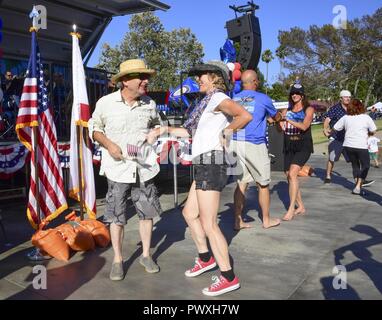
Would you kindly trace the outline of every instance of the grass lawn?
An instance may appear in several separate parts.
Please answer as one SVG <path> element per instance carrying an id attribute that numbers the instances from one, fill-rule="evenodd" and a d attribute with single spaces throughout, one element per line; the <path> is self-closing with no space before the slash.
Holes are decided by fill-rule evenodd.
<path id="1" fill-rule="evenodd" d="M 327 137 L 324 136 L 323 131 L 323 124 L 317 124 L 312 126 L 312 133 L 313 143 L 316 144 L 322 143 L 328 141 Z M 375 121 L 377 128 L 378 132 L 380 130 L 382 130 L 382 119 L 380 119 Z"/>

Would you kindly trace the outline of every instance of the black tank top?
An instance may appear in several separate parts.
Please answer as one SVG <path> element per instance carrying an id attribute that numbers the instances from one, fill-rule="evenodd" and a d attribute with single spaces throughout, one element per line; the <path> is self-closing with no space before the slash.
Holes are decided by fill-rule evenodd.
<path id="1" fill-rule="evenodd" d="M 284 153 L 291 152 L 298 152 L 303 151 L 313 153 L 313 144 L 311 130 L 311 126 L 305 131 L 299 129 L 295 127 L 289 123 L 286 124 L 286 129 L 284 132 L 284 147 L 283 149 Z M 291 112 L 300 118 L 305 118 L 305 110 L 302 110 L 296 113 Z M 303 117 L 301 117 L 302 115 L 303 113 Z"/>

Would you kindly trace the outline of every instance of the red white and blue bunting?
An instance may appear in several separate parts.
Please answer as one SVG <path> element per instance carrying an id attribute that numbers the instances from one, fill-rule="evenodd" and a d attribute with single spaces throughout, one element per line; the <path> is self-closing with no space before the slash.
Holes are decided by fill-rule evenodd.
<path id="1" fill-rule="evenodd" d="M 29 154 L 29 152 L 22 143 L 18 143 L 20 142 L 14 144 L 5 146 L 0 146 L 0 179 L 9 179 L 19 170 L 24 166 Z"/>

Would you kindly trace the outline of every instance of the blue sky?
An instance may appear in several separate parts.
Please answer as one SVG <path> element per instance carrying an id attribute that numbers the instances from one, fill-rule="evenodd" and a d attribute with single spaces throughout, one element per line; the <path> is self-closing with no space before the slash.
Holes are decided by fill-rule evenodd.
<path id="1" fill-rule="evenodd" d="M 337 5 L 342 5 L 346 8 L 348 20 L 374 13 L 378 8 L 382 7 L 381 0 L 302 0 L 257 0 L 253 1 L 261 7 L 255 14 L 259 17 L 262 36 L 262 51 L 269 48 L 274 52 L 279 45 L 277 37 L 279 30 L 288 30 L 295 26 L 306 29 L 313 24 L 319 25 L 330 24 L 336 16 L 333 12 L 333 8 Z M 205 56 L 203 60 L 220 59 L 219 49 L 224 43 L 227 37 L 227 32 L 225 28 L 225 22 L 234 18 L 234 13 L 228 5 L 241 5 L 246 4 L 248 0 L 160 0 L 172 7 L 166 12 L 157 11 L 156 13 L 161 20 L 166 30 L 171 30 L 182 27 L 191 29 L 204 47 Z M 119 43 L 128 29 L 129 16 L 115 17 L 106 30 L 90 60 L 88 65 L 93 66 L 97 64 L 101 50 L 101 45 L 106 42 L 113 46 Z M 278 60 L 274 59 L 269 66 L 269 83 L 276 82 L 280 67 Z M 259 68 L 265 74 L 266 67 L 264 63 L 260 61 Z"/>

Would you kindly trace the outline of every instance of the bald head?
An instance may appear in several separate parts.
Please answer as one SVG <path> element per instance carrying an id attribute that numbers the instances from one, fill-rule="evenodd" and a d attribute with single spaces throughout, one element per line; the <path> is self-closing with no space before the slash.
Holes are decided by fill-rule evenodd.
<path id="1" fill-rule="evenodd" d="M 249 70 L 251 69 L 244 71 L 241 76 L 242 86 L 244 90 L 256 90 L 258 86 L 259 82 L 257 74 L 254 70 Z"/>

